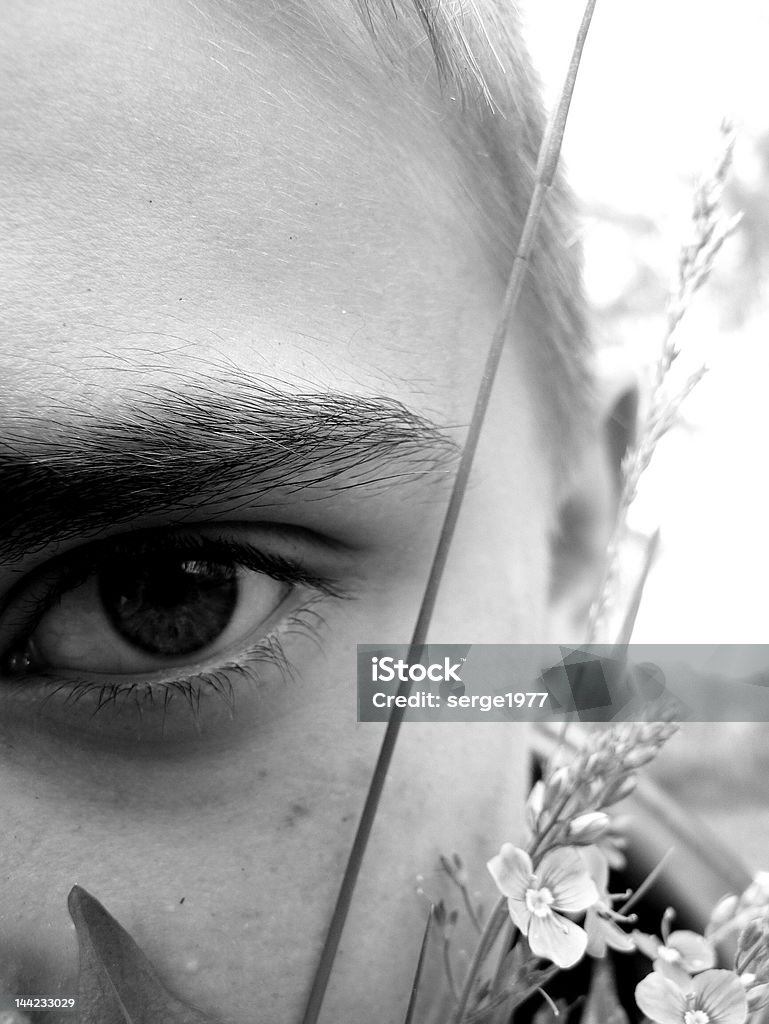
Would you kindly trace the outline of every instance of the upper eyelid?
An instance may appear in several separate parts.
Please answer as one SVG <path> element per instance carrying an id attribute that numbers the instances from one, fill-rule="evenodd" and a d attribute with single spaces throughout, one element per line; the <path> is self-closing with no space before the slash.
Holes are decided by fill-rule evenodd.
<path id="1" fill-rule="evenodd" d="M 331 558 L 344 562 L 348 570 L 352 568 L 352 560 L 357 553 L 356 549 L 315 531 L 291 524 L 276 523 L 268 521 L 226 520 L 207 519 L 198 521 L 178 521 L 158 525 L 132 528 L 124 525 L 105 536 L 81 539 L 74 538 L 63 548 L 58 544 L 53 551 L 36 552 L 36 556 L 29 563 L 5 567 L 7 574 L 14 578 L 14 583 L 4 588 L 0 584 L 0 613 L 3 609 L 5 594 L 17 589 L 20 582 L 49 566 L 55 568 L 79 561 L 95 561 L 99 555 L 112 549 L 138 547 L 143 543 L 164 542 L 178 538 L 188 538 L 191 548 L 196 538 L 225 538 L 229 540 L 239 534 L 257 534 L 264 538 L 265 544 L 297 543 L 315 549 Z M 4 569 L 0 560 L 0 573 Z"/>
<path id="2" fill-rule="evenodd" d="M 190 553 L 212 561 L 228 559 L 237 564 L 288 582 L 303 583 L 335 596 L 345 596 L 343 590 L 324 575 L 302 565 L 299 560 L 274 552 L 268 552 L 257 544 L 242 540 L 235 540 L 232 536 L 225 538 L 216 534 L 209 536 L 208 532 L 191 532 L 161 531 L 159 536 L 141 537 L 135 539 L 132 535 L 122 535 L 111 542 L 100 544 L 116 559 L 122 556 L 137 557 L 154 552 L 159 544 L 163 544 L 165 553 L 170 547 L 176 554 Z M 95 567 L 98 556 L 90 559 Z"/>
<path id="3" fill-rule="evenodd" d="M 304 585 L 331 597 L 342 599 L 355 597 L 357 589 L 349 574 L 343 573 L 344 583 L 302 568 L 295 559 L 260 549 L 258 544 L 235 539 L 235 532 L 265 531 L 264 524 L 215 524 L 200 524 L 197 529 L 187 526 L 129 532 L 85 544 L 51 558 L 23 575 L 0 599 L 0 659 L 7 657 L 24 636 L 29 636 L 58 598 L 85 582 L 99 568 L 100 563 L 123 554 L 148 554 L 161 547 L 174 548 L 180 553 L 187 551 L 216 559 L 214 552 L 217 548 L 221 559 L 228 558 L 232 563 L 296 585 Z M 3 629 L 2 618 L 17 601 L 23 601 L 28 594 L 29 606 L 28 611 L 21 610 L 16 623 L 11 623 L 10 629 Z M 30 595 L 36 584 L 40 587 L 35 597 Z M 292 529 L 287 532 L 295 538 L 298 531 Z M 288 531 L 276 528 L 275 534 Z M 309 545 L 312 539 L 305 537 Z M 316 536 L 313 540 L 324 541 Z"/>
<path id="4" fill-rule="evenodd" d="M 218 531 L 224 534 L 236 531 L 254 531 L 288 542 L 296 541 L 316 546 L 332 555 L 354 555 L 362 550 L 359 544 L 340 540 L 330 534 L 295 523 L 263 518 L 254 519 L 220 514 L 215 510 L 210 510 L 204 518 L 175 517 L 156 522 L 115 522 L 112 528 L 94 534 L 74 535 L 52 542 L 49 546 L 29 549 L 23 558 L 9 560 L 0 555 L 0 570 L 19 578 L 50 562 L 63 560 L 77 552 L 127 542 L 144 537 L 148 539 L 175 534 L 205 534 Z"/>

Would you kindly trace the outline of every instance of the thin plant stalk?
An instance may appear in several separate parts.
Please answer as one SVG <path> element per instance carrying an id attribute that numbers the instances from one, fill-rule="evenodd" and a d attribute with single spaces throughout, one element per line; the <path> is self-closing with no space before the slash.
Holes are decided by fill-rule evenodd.
<path id="1" fill-rule="evenodd" d="M 506 1013 L 510 1014 L 532 996 L 542 990 L 542 986 L 548 984 L 562 970 L 557 965 L 553 965 L 542 973 L 538 980 L 522 991 L 508 990 L 500 994 L 487 1006 L 468 1015 L 462 1024 L 484 1024 L 488 1019 L 489 1011 L 501 1008 L 503 1004 L 509 1004 L 506 1008 Z"/>
<path id="2" fill-rule="evenodd" d="M 445 936 L 443 942 L 443 955 L 444 967 L 452 996 L 455 1001 L 459 1001 L 459 994 L 454 974 L 453 966 L 451 960 L 451 943 L 449 937 Z"/>
<path id="3" fill-rule="evenodd" d="M 707 372 L 704 364 L 693 371 L 676 391 L 670 392 L 668 382 L 672 368 L 679 356 L 678 329 L 695 295 L 708 280 L 722 245 L 736 229 L 741 219 L 741 213 L 727 218 L 722 209 L 722 196 L 732 161 L 734 134 L 731 125 L 725 121 L 721 125 L 722 146 L 712 173 L 703 179 L 695 192 L 692 215 L 692 240 L 680 248 L 677 289 L 669 297 L 665 330 L 655 367 L 647 410 L 639 427 L 637 443 L 625 458 L 622 468 L 623 479 L 615 524 L 607 549 L 601 583 L 590 614 L 587 642 L 593 642 L 600 632 L 619 573 L 619 556 L 628 534 L 628 513 L 637 496 L 641 478 L 648 469 L 660 441 L 678 420 L 682 405 Z"/>
<path id="4" fill-rule="evenodd" d="M 451 1024 L 461 1024 L 464 1018 L 480 968 L 505 922 L 507 911 L 507 899 L 503 896 L 496 903 L 490 914 L 483 932 L 476 948 L 462 988 L 457 1006 L 451 1019 Z"/>
<path id="5" fill-rule="evenodd" d="M 482 927 L 475 909 L 468 889 L 466 885 L 459 885 L 459 886 L 468 915 L 471 922 L 476 931 L 480 934 Z"/>
<path id="6" fill-rule="evenodd" d="M 521 292 L 529 261 L 549 190 L 554 180 L 573 91 L 584 45 L 597 0 L 587 0 L 568 70 L 559 98 L 549 117 L 539 154 L 533 190 L 494 335 L 487 356 L 468 431 L 409 648 L 409 661 L 419 654 L 425 642 L 491 395 L 495 378 Z M 302 1024 L 317 1024 L 349 908 L 391 761 L 405 709 L 397 706 L 392 709 L 333 912 L 302 1020 Z M 398 696 L 408 696 L 412 683 L 408 677 L 399 686 Z"/>
<path id="7" fill-rule="evenodd" d="M 506 959 L 512 949 L 517 930 L 511 919 L 505 922 L 501 943 L 502 945 L 496 971 L 492 983 L 492 991 L 498 989 L 503 976 Z"/>
<path id="8" fill-rule="evenodd" d="M 418 993 L 424 965 L 425 957 L 434 917 L 432 906 L 428 914 L 419 955 L 412 983 L 409 1002 L 403 1024 L 413 1024 L 414 1016 L 416 1008 Z"/>
<path id="9" fill-rule="evenodd" d="M 627 915 L 632 909 L 646 894 L 654 884 L 662 872 L 667 862 L 676 850 L 672 846 L 665 853 L 643 881 L 619 909 L 617 913 L 622 916 Z"/>

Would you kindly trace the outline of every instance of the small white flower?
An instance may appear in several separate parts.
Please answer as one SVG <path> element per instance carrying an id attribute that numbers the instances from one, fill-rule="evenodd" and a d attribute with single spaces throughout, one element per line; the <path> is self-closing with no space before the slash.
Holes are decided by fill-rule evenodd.
<path id="1" fill-rule="evenodd" d="M 488 868 L 501 892 L 508 898 L 508 909 L 513 922 L 527 938 L 533 954 L 550 960 L 563 969 L 572 966 L 583 957 L 587 943 L 587 932 L 561 913 L 583 912 L 598 899 L 599 894 L 578 852 L 571 848 L 552 850 L 544 856 L 535 870 L 527 852 L 506 843 L 498 855 L 488 862 Z"/>
<path id="2" fill-rule="evenodd" d="M 669 979 L 655 972 L 646 977 L 636 988 L 635 992 L 637 1005 L 648 1018 L 656 1024 L 745 1024 L 748 1008 L 744 990 L 737 976 L 731 971 L 715 969 L 706 971 L 691 979 L 685 991 Z"/>

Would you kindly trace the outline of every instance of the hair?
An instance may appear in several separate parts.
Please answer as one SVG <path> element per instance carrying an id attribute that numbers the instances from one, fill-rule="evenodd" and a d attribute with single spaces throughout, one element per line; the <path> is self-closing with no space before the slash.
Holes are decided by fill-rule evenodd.
<path id="1" fill-rule="evenodd" d="M 468 197 L 480 215 L 483 236 L 503 281 L 508 278 L 534 185 L 537 160 L 546 122 L 539 84 L 524 42 L 518 13 L 509 0 L 351 0 L 383 58 L 398 74 L 406 75 L 414 87 L 425 88 L 425 82 L 435 81 L 441 112 L 441 123 L 463 167 Z M 574 200 L 559 172 L 548 198 L 519 309 L 533 339 L 532 362 L 546 398 L 546 428 L 557 451 L 568 450 L 569 441 L 584 422 L 592 401 L 591 348 L 582 283 L 582 256 L 577 234 Z"/>

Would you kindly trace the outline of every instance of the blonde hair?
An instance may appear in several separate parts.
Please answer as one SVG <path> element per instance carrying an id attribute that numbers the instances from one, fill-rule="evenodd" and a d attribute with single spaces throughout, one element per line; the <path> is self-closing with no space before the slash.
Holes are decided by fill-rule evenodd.
<path id="1" fill-rule="evenodd" d="M 539 83 L 524 42 L 518 12 L 509 0 L 351 0 L 383 59 L 418 88 L 433 78 L 441 107 L 441 124 L 465 169 L 469 197 L 480 214 L 483 233 L 503 280 L 509 273 L 533 187 L 537 158 L 545 121 Z M 555 442 L 565 444 L 591 400 L 590 347 L 585 304 L 581 285 L 582 263 L 572 196 L 559 175 L 551 192 L 532 258 L 521 311 L 533 338 L 533 360 L 538 375 L 546 386 Z"/>

